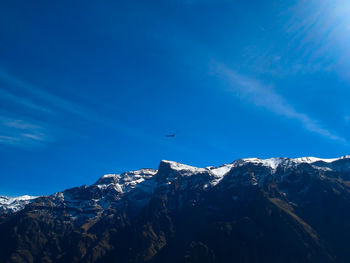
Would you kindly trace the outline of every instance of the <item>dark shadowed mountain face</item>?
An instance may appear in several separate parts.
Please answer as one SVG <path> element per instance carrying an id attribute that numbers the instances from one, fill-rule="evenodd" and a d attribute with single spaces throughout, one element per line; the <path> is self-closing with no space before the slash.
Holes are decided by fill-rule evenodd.
<path id="1" fill-rule="evenodd" d="M 350 262 L 350 252 L 348 248 L 350 241 L 350 156 L 335 159 L 299 158 L 295 159 L 277 158 L 263 160 L 256 158 L 239 160 L 220 167 L 197 168 L 169 161 L 161 161 L 158 170 L 144 169 L 117 175 L 105 175 L 92 185 L 74 188 L 48 196 L 33 198 L 28 197 L 16 198 L 0 197 L 0 262 L 190 262 L 270 262 Z"/>

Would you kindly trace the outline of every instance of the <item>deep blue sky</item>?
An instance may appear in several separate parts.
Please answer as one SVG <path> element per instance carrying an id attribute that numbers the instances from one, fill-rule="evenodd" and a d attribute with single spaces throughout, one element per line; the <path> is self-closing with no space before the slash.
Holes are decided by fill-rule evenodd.
<path id="1" fill-rule="evenodd" d="M 293 157 L 306 156 L 333 157 L 349 154 L 350 100 L 350 4 L 347 0 L 269 1 L 166 0 L 158 1 L 1 1 L 0 10 L 0 195 L 48 194 L 74 186 L 94 183 L 101 175 L 148 167 L 157 168 L 160 159 L 169 159 L 197 166 L 218 165 L 247 157 Z M 176 132 L 176 138 L 165 138 L 166 134 Z"/>

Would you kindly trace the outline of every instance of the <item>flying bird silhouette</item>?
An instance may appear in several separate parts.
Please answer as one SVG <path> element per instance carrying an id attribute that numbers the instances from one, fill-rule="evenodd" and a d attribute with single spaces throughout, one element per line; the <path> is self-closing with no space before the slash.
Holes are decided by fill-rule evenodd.
<path id="1" fill-rule="evenodd" d="M 166 135 L 167 138 L 171 138 L 176 136 L 176 134 L 170 134 Z"/>

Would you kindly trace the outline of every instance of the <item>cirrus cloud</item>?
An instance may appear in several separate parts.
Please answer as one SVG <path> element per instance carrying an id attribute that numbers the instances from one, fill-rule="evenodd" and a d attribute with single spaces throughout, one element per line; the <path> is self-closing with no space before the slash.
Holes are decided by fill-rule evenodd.
<path id="1" fill-rule="evenodd" d="M 278 94 L 270 87 L 252 78 L 242 75 L 223 64 L 216 64 L 216 68 L 215 70 L 218 75 L 228 81 L 231 89 L 236 93 L 236 95 L 249 102 L 257 106 L 262 107 L 277 115 L 296 120 L 300 122 L 304 128 L 311 132 L 315 133 L 332 140 L 347 144 L 346 139 L 325 128 L 317 121 L 312 118 L 307 114 L 297 110 L 282 96 Z"/>

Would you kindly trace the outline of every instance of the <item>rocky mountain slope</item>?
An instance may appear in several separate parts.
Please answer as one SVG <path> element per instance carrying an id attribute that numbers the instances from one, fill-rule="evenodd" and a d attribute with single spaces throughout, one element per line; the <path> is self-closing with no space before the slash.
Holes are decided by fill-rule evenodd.
<path id="1" fill-rule="evenodd" d="M 198 168 L 170 161 L 161 161 L 158 170 L 149 169 L 127 172 L 119 175 L 111 174 L 101 177 L 95 184 L 73 188 L 49 196 L 16 198 L 0 197 L 0 262 L 249 262 L 350 262 L 348 247 L 350 240 L 350 155 L 335 159 L 303 158 L 241 159 L 219 167 Z"/>

